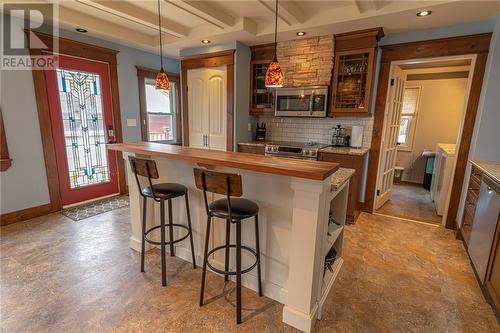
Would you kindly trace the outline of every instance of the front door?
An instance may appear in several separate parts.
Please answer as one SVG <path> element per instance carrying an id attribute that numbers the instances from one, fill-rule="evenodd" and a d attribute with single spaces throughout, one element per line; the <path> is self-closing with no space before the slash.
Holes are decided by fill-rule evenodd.
<path id="1" fill-rule="evenodd" d="M 113 118 L 111 101 L 110 78 L 108 64 L 61 55 L 59 59 L 59 69 L 45 72 L 51 119 L 52 131 L 55 147 L 61 198 L 63 206 L 119 193 L 118 177 L 115 152 L 106 150 L 106 143 L 112 138 L 108 136 L 108 130 L 113 129 Z"/>
<path id="2" fill-rule="evenodd" d="M 392 189 L 395 166 L 396 161 L 398 136 L 400 127 L 401 111 L 402 110 L 406 76 L 405 72 L 398 66 L 395 66 L 391 80 L 384 119 L 385 119 L 385 125 L 383 137 L 381 145 L 382 149 L 381 154 L 381 162 L 379 169 L 377 192 L 375 203 L 375 209 L 379 208 L 390 199 Z"/>

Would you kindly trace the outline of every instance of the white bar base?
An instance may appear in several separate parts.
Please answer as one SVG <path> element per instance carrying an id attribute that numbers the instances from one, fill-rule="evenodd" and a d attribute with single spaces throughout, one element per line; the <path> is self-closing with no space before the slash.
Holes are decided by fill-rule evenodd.
<path id="1" fill-rule="evenodd" d="M 331 191 L 331 176 L 322 181 L 312 180 L 288 176 L 282 176 L 218 166 L 212 167 L 213 170 L 241 174 L 243 182 L 244 197 L 257 203 L 259 207 L 259 236 L 261 248 L 262 289 L 265 296 L 284 304 L 282 317 L 284 322 L 304 332 L 311 332 L 320 314 L 322 306 L 335 280 L 323 281 L 324 259 L 324 251 L 327 239 L 328 219 L 332 199 L 340 193 Z M 184 184 L 188 189 L 196 262 L 199 268 L 202 263 L 206 226 L 206 212 L 202 192 L 195 187 L 193 169 L 200 166 L 191 162 L 164 158 L 155 158 L 160 176 L 155 182 L 171 182 Z M 129 187 L 131 228 L 130 247 L 140 253 L 142 233 L 142 200 L 128 162 L 129 152 L 125 154 Z M 225 242 L 225 221 L 213 218 L 209 248 L 213 248 Z M 185 200 L 177 198 L 172 200 L 174 222 L 187 225 Z M 242 244 L 255 248 L 255 232 L 253 220 L 242 223 Z M 159 205 L 148 199 L 147 229 L 159 223 Z M 175 244 L 175 255 L 189 262 L 192 261 L 189 239 Z M 256 269 L 242 276 L 242 285 L 257 292 L 258 286 Z M 347 204 L 347 194 L 343 193 L 334 207 L 337 212 L 345 217 L 345 208 Z M 224 262 L 224 253 L 220 251 L 211 256 L 212 265 L 217 266 Z M 242 267 L 248 267 L 254 263 L 255 257 L 242 252 Z M 184 231 L 174 230 L 174 238 L 184 235 Z M 230 237 L 234 244 L 236 228 L 232 228 Z M 210 194 L 209 201 L 222 197 Z M 146 244 L 146 251 L 151 248 L 151 244 Z M 347 191 L 348 183 L 343 188 Z M 233 252 L 230 258 L 235 258 Z"/>

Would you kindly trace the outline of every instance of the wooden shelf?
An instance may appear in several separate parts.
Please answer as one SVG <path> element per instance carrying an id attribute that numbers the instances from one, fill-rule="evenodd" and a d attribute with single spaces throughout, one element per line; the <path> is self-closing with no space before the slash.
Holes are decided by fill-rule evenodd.
<path id="1" fill-rule="evenodd" d="M 335 243 L 341 234 L 344 228 L 344 226 L 340 225 L 340 226 L 333 223 L 331 223 L 328 228 L 328 232 L 327 239 L 325 243 L 325 247 L 323 252 L 323 256 L 326 257 L 326 256 L 330 250 L 335 244 Z"/>

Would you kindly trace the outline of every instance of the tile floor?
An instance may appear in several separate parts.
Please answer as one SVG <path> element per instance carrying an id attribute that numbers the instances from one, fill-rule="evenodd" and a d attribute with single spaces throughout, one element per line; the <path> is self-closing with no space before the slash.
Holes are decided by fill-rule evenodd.
<path id="1" fill-rule="evenodd" d="M 58 213 L 1 228 L 0 258 L 1 262 L 1 332 L 278 332 L 297 332 L 281 322 L 282 305 L 264 297 L 260 298 L 252 291 L 244 289 L 244 324 L 235 325 L 233 283 L 224 286 L 223 279 L 213 274 L 208 275 L 207 292 L 209 304 L 200 308 L 198 304 L 200 269 L 193 270 L 188 263 L 176 258 L 168 257 L 169 288 L 161 288 L 159 253 L 156 249 L 148 253 L 145 273 L 139 272 L 139 255 L 128 247 L 129 208 L 121 208 L 76 223 Z M 500 327 L 491 309 L 484 299 L 472 272 L 467 256 L 461 243 L 455 240 L 452 231 L 363 213 L 356 224 L 346 228 L 345 261 L 336 285 L 327 302 L 323 318 L 315 327 L 315 332 L 500 332 Z"/>
<path id="2" fill-rule="evenodd" d="M 442 217 L 437 215 L 434 205 L 430 197 L 430 192 L 422 187 L 422 185 L 405 183 L 394 183 L 390 200 L 385 203 L 377 212 L 383 214 L 437 224 L 441 224 Z"/>

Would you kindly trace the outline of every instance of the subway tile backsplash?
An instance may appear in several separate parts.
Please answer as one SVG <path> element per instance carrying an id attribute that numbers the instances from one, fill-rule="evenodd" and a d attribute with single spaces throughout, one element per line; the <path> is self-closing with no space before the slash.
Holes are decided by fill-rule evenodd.
<path id="1" fill-rule="evenodd" d="M 258 121 L 266 123 L 267 127 L 266 140 L 272 141 L 317 142 L 327 144 L 331 144 L 332 128 L 339 124 L 349 129 L 354 125 L 363 126 L 363 147 L 370 147 L 373 127 L 373 117 L 354 117 L 332 118 L 302 118 L 263 116 L 259 116 Z"/>

